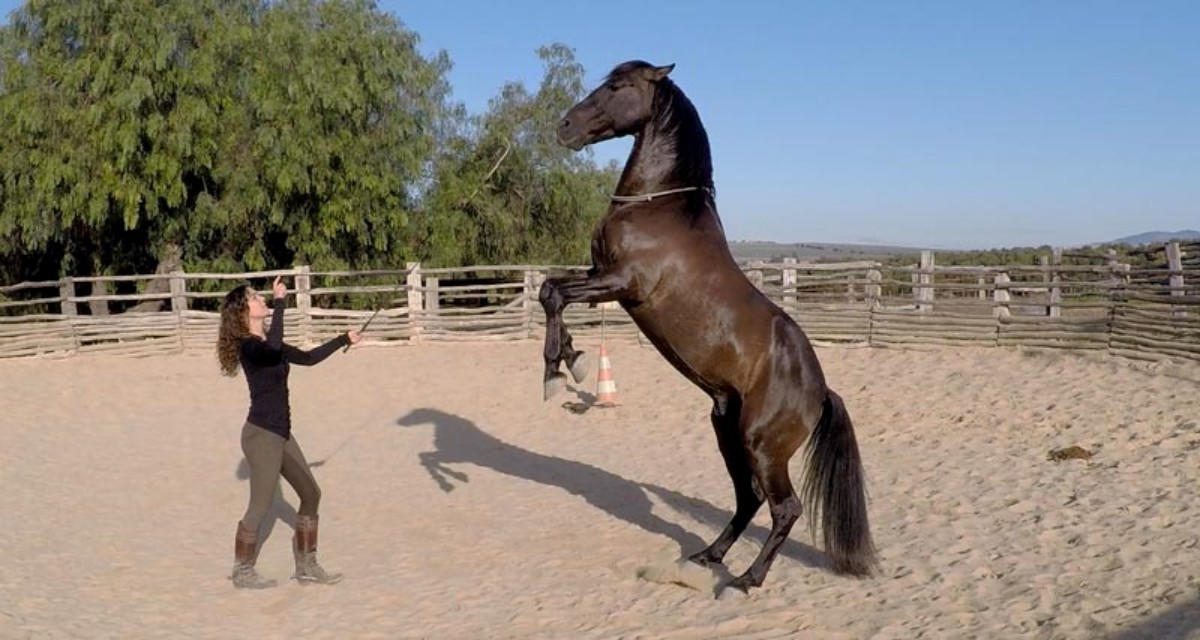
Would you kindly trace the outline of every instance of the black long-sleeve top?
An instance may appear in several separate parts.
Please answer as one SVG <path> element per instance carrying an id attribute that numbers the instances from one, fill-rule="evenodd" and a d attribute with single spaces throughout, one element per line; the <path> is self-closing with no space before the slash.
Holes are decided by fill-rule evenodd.
<path id="1" fill-rule="evenodd" d="M 305 351 L 283 342 L 283 319 L 285 303 L 281 300 L 275 300 L 272 318 L 265 340 L 257 336 L 248 336 L 241 341 L 239 352 L 239 360 L 248 384 L 250 395 L 250 405 L 247 422 L 289 439 L 291 428 L 289 394 L 287 382 L 291 364 L 303 366 L 312 366 L 321 362 L 341 347 L 349 344 L 348 334 L 343 334 L 309 351 Z"/>

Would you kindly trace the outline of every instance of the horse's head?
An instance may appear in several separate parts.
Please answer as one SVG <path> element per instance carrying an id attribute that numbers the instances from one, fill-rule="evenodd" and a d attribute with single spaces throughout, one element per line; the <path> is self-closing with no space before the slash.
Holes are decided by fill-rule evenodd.
<path id="1" fill-rule="evenodd" d="M 439 410 L 430 408 L 419 408 L 411 411 L 407 414 L 397 419 L 396 424 L 400 426 L 419 426 L 428 424 L 436 426 L 458 417 Z"/>
<path id="2" fill-rule="evenodd" d="M 600 86 L 567 112 L 559 126 L 557 136 L 560 143 L 574 150 L 578 150 L 590 144 L 638 132 L 652 118 L 656 85 L 672 71 L 675 65 L 657 66 L 641 61 L 630 61 L 617 66 Z"/>

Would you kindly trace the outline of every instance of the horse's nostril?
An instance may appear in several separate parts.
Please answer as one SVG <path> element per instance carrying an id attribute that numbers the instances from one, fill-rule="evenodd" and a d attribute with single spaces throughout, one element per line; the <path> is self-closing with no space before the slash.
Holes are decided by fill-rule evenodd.
<path id="1" fill-rule="evenodd" d="M 562 129 L 566 128 L 570 126 L 570 122 L 569 120 L 565 118 L 561 120 L 559 124 L 559 128 Z"/>

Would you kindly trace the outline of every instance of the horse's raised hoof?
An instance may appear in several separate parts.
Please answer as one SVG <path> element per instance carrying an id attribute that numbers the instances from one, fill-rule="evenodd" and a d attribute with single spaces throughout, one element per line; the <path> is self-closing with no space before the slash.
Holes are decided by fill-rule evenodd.
<path id="1" fill-rule="evenodd" d="M 585 378 L 588 371 L 588 360 L 583 351 L 577 351 L 573 360 L 569 362 L 569 369 L 573 378 L 576 383 L 581 383 Z"/>
<path id="2" fill-rule="evenodd" d="M 564 389 L 566 385 L 566 375 L 560 372 L 553 372 L 544 382 L 544 401 L 546 401 Z"/>

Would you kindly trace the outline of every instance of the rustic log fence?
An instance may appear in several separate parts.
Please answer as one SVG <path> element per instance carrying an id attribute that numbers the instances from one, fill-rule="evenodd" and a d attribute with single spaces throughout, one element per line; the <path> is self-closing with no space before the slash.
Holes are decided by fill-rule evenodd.
<path id="1" fill-rule="evenodd" d="M 742 264 L 750 280 L 799 322 L 813 340 L 889 347 L 1022 346 L 1104 351 L 1129 358 L 1200 360 L 1200 243 L 1169 243 L 1151 253 L 1153 267 L 1133 268 L 1113 252 L 1091 264 L 1063 264 L 1064 253 L 1057 249 L 1034 265 L 982 266 L 939 266 L 933 252 L 924 252 L 916 264 L 895 267 L 875 262 L 801 263 L 793 259 Z M 429 269 L 411 262 L 403 269 L 367 271 L 314 271 L 309 267 L 247 273 L 184 273 L 68 278 L 0 287 L 0 357 L 103 353 L 137 355 L 213 351 L 220 300 L 233 283 L 251 281 L 265 290 L 276 275 L 284 275 L 294 295 L 284 318 L 288 340 L 311 345 L 359 325 L 377 309 L 381 309 L 364 338 L 364 346 L 431 342 L 541 339 L 545 322 L 536 294 L 545 277 L 585 270 L 583 266 L 503 265 Z M 571 305 L 564 316 L 577 340 L 626 340 L 642 338 L 626 314 L 608 306 Z M 158 302 L 159 311 L 145 311 L 148 302 Z M 150 285 L 165 278 L 170 286 Z"/>

